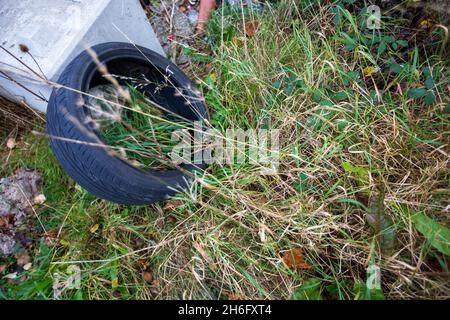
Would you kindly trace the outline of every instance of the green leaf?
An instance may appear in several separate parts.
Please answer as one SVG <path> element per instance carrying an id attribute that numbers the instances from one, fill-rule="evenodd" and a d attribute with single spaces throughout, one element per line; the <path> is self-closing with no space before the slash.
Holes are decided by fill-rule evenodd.
<path id="1" fill-rule="evenodd" d="M 399 40 L 396 42 L 399 46 L 404 47 L 408 47 L 408 41 L 406 40 Z"/>
<path id="2" fill-rule="evenodd" d="M 342 101 L 343 101 L 349 98 L 349 93 L 347 91 L 343 90 L 338 92 L 334 95 L 335 100 L 339 102 Z"/>
<path id="3" fill-rule="evenodd" d="M 277 89 L 279 89 L 281 86 L 281 82 L 280 81 L 276 81 L 272 83 L 272 86 Z"/>
<path id="4" fill-rule="evenodd" d="M 351 43 L 352 44 L 347 44 L 346 43 L 345 48 L 347 51 L 351 51 L 357 47 L 357 44 Z"/>
<path id="5" fill-rule="evenodd" d="M 440 252 L 450 257 L 450 229 L 442 225 L 424 214 L 419 212 L 412 215 L 412 220 L 416 229 L 428 240 L 431 246 L 432 246 Z"/>
<path id="6" fill-rule="evenodd" d="M 384 39 L 387 43 L 391 43 L 395 42 L 395 38 L 394 37 L 389 35 L 390 36 L 385 36 Z"/>
<path id="7" fill-rule="evenodd" d="M 297 87 L 303 88 L 305 83 L 306 82 L 302 79 L 297 79 L 299 80 L 294 81 L 293 85 Z"/>
<path id="8" fill-rule="evenodd" d="M 394 73 L 397 74 L 401 73 L 403 69 L 403 66 L 394 62 L 389 65 L 389 70 Z"/>
<path id="9" fill-rule="evenodd" d="M 286 89 L 285 88 L 285 93 L 288 97 L 289 96 L 292 94 L 294 87 L 293 85 L 288 85 Z"/>
<path id="10" fill-rule="evenodd" d="M 333 106 L 334 104 L 333 102 L 327 99 L 326 100 L 322 100 L 318 103 L 322 106 Z"/>
<path id="11" fill-rule="evenodd" d="M 319 103 L 321 100 L 321 98 L 323 94 L 321 90 L 319 89 L 314 89 L 314 91 L 312 97 L 313 101 L 317 103 Z"/>
<path id="12" fill-rule="evenodd" d="M 436 100 L 436 97 L 432 91 L 428 91 L 428 92 L 425 97 L 424 100 L 425 104 L 428 106 L 430 106 L 434 104 Z"/>
<path id="13" fill-rule="evenodd" d="M 427 91 L 423 88 L 414 88 L 416 89 L 412 89 L 408 90 L 407 96 L 410 98 L 414 99 L 418 99 L 424 97 L 427 93 Z"/>
<path id="14" fill-rule="evenodd" d="M 339 27 L 340 23 L 341 25 L 342 20 L 342 16 L 341 12 L 336 10 L 335 15 L 333 18 L 333 24 L 335 27 Z"/>
<path id="15" fill-rule="evenodd" d="M 387 46 L 385 42 L 383 41 L 381 42 L 380 43 L 377 51 L 377 55 L 379 56 L 385 52 L 387 48 Z"/>
<path id="16" fill-rule="evenodd" d="M 322 300 L 321 292 L 320 291 L 321 283 L 320 279 L 315 278 L 307 280 L 294 294 L 293 297 L 294 300 Z"/>
<path id="17" fill-rule="evenodd" d="M 425 85 L 427 88 L 428 89 L 432 89 L 434 86 L 434 81 L 432 76 L 431 75 L 427 77 L 425 81 Z"/>

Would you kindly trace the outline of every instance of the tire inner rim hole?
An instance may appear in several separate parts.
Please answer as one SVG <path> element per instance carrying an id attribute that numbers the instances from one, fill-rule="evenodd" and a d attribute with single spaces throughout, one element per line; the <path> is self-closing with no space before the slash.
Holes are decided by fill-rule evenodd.
<path id="1" fill-rule="evenodd" d="M 130 61 L 115 61 L 107 65 L 107 73 L 97 71 L 90 83 L 85 105 L 85 109 L 95 131 L 102 140 L 109 146 L 111 151 L 124 160 L 141 169 L 164 170 L 177 168 L 172 162 L 171 153 L 178 142 L 175 132 L 186 131 L 191 135 L 194 124 L 193 120 L 197 118 L 194 108 L 190 106 L 189 98 L 183 95 L 184 90 L 172 79 L 157 69 Z"/>

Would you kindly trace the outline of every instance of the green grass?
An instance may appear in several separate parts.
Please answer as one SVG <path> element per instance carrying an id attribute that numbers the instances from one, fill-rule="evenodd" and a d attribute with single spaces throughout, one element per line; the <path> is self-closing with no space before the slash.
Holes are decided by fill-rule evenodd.
<path id="1" fill-rule="evenodd" d="M 151 103 L 151 100 L 132 86 L 128 84 L 127 91 L 130 96 L 129 101 L 121 102 L 116 102 L 109 91 L 114 95 L 113 85 L 108 86 L 103 86 L 96 91 L 104 90 L 100 99 L 92 99 L 90 108 L 96 118 L 95 119 L 98 130 L 105 143 L 110 146 L 124 158 L 138 167 L 145 169 L 151 168 L 156 169 L 162 169 L 173 168 L 168 160 L 171 152 L 176 144 L 176 140 L 172 140 L 172 135 L 175 131 L 192 128 L 191 123 L 181 118 L 177 118 L 172 115 L 172 120 L 165 117 L 163 110 Z"/>
<path id="2" fill-rule="evenodd" d="M 36 168 L 43 174 L 47 201 L 37 212 L 48 230 L 62 230 L 54 245 L 41 244 L 36 248 L 32 271 L 25 273 L 29 279 L 13 284 L 0 279 L 0 294 L 7 298 L 52 298 L 52 273 L 64 274 L 74 261 L 80 265 L 82 276 L 81 289 L 64 291 L 62 298 L 71 299 L 134 299 L 205 298 L 235 299 L 242 298 L 312 299 L 449 298 L 448 257 L 445 252 L 445 239 L 437 246 L 434 234 L 416 229 L 417 213 L 424 214 L 444 228 L 449 224 L 447 211 L 449 188 L 448 155 L 449 132 L 448 55 L 440 49 L 445 39 L 442 29 L 422 30 L 405 43 L 399 32 L 409 21 L 391 17 L 381 33 L 366 32 L 358 14 L 331 5 L 306 7 L 288 2 L 267 10 L 264 16 L 221 9 L 214 14 L 207 33 L 211 59 L 206 76 L 190 75 L 199 83 L 211 112 L 212 125 L 222 133 L 229 127 L 245 129 L 265 127 L 281 129 L 280 167 L 276 175 L 256 175 L 259 166 L 250 164 L 212 165 L 199 183 L 165 203 L 142 207 L 120 206 L 96 199 L 74 184 L 62 171 L 49 150 L 45 137 L 27 135 L 24 147 L 13 150 L 1 168 L 2 176 L 20 167 Z M 299 247 L 310 269 L 297 269 L 283 263 L 283 254 Z M 381 269 L 381 290 L 367 289 L 367 267 Z M 260 20 L 262 25 L 253 37 L 244 37 L 245 21 Z M 371 76 L 364 76 L 367 67 L 376 67 L 381 70 Z M 142 272 L 152 272 L 154 282 L 144 281 Z"/>

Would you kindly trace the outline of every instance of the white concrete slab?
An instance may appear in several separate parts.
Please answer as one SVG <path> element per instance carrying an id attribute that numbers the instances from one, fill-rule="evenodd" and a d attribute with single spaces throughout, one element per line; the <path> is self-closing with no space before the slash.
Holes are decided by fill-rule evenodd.
<path id="1" fill-rule="evenodd" d="M 51 90 L 38 76 L 29 70 L 26 66 L 34 70 L 38 75 L 42 74 L 51 81 L 56 81 L 67 64 L 77 55 L 87 47 L 101 43 L 114 41 L 121 42 L 131 42 L 151 49 L 163 55 L 165 55 L 138 0 L 14 0 L 0 0 L 0 45 L 13 55 L 0 48 L 0 94 L 5 96 L 15 101 L 24 101 L 34 108 L 45 112 L 47 104 L 45 100 L 49 98 Z"/>

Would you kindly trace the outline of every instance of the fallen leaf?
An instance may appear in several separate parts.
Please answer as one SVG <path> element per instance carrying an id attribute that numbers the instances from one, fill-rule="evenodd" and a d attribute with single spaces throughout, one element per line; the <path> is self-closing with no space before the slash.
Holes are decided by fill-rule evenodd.
<path id="1" fill-rule="evenodd" d="M 160 286 L 160 281 L 156 279 L 155 278 L 152 282 L 152 287 L 153 287 L 159 290 Z"/>
<path id="2" fill-rule="evenodd" d="M 148 283 L 152 283 L 153 281 L 153 277 L 152 273 L 148 271 L 144 271 L 143 273 L 143 277 L 144 281 Z"/>
<path id="3" fill-rule="evenodd" d="M 11 273 L 4 276 L 3 278 L 8 279 L 12 279 L 10 280 L 15 279 L 17 278 L 17 272 L 13 272 L 15 273 Z"/>
<path id="4" fill-rule="evenodd" d="M 90 229 L 90 232 L 93 233 L 95 233 L 99 228 L 99 224 L 97 224 L 93 225 Z"/>
<path id="5" fill-rule="evenodd" d="M 248 298 L 244 295 L 240 293 L 228 292 L 225 293 L 225 294 L 229 300 L 235 300 L 233 301 L 240 300 L 248 300 Z"/>
<path id="6" fill-rule="evenodd" d="M 303 249 L 301 248 L 293 248 L 293 249 L 285 251 L 283 254 L 282 259 L 288 268 L 295 269 L 309 269 L 313 267 L 305 261 L 303 255 Z"/>
<path id="7" fill-rule="evenodd" d="M 167 202 L 163 209 L 165 211 L 173 210 L 181 206 L 182 206 L 183 202 L 179 200 L 175 201 Z"/>
<path id="8" fill-rule="evenodd" d="M 150 289 L 150 291 L 153 296 L 157 296 L 160 292 L 160 281 L 156 279 L 154 281 L 153 279 Z"/>
<path id="9" fill-rule="evenodd" d="M 0 265 L 0 273 L 3 273 L 6 269 L 6 265 Z"/>
<path id="10" fill-rule="evenodd" d="M 248 37 L 252 37 L 258 30 L 260 26 L 260 22 L 256 20 L 252 21 L 250 21 L 245 24 L 245 33 Z"/>
<path id="11" fill-rule="evenodd" d="M 23 266 L 23 268 L 26 272 L 27 271 L 31 269 L 32 265 L 32 263 L 30 262 L 26 264 Z"/>
<path id="12" fill-rule="evenodd" d="M 138 262 L 139 266 L 141 270 L 146 270 L 148 268 L 149 264 L 148 260 L 146 259 L 139 259 Z"/>
<path id="13" fill-rule="evenodd" d="M 11 150 L 11 149 L 15 148 L 16 144 L 16 140 L 15 139 L 11 137 L 11 138 L 8 139 L 6 144 L 7 148 Z"/>
<path id="14" fill-rule="evenodd" d="M 207 63 L 204 67 L 206 71 L 210 71 L 212 68 L 212 63 Z"/>

